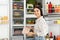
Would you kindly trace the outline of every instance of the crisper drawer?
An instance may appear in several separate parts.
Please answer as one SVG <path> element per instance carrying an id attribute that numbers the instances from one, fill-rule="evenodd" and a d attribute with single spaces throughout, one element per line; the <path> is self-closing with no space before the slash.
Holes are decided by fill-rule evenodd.
<path id="1" fill-rule="evenodd" d="M 23 36 L 14 36 L 13 35 L 12 40 L 23 40 L 24 39 Z"/>

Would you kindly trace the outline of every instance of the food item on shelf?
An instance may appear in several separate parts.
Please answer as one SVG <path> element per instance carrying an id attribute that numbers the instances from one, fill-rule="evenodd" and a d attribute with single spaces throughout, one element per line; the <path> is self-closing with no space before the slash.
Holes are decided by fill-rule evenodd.
<path id="1" fill-rule="evenodd" d="M 13 16 L 14 14 L 14 17 L 20 17 L 20 12 L 14 12 Z"/>
<path id="2" fill-rule="evenodd" d="M 31 24 L 31 20 L 29 20 L 28 19 L 27 24 Z"/>
<path id="3" fill-rule="evenodd" d="M 49 35 L 48 33 L 45 37 L 45 40 L 49 40 Z"/>
<path id="4" fill-rule="evenodd" d="M 32 24 L 35 24 L 35 22 L 36 21 L 32 20 Z"/>
<path id="5" fill-rule="evenodd" d="M 27 11 L 28 13 L 33 14 L 33 9 L 28 9 Z"/>
<path id="6" fill-rule="evenodd" d="M 23 19 L 13 19 L 15 25 L 16 24 L 23 24 Z"/>
<path id="7" fill-rule="evenodd" d="M 16 16 L 19 16 L 21 14 L 18 12 L 14 12 L 15 17 Z"/>
<path id="8" fill-rule="evenodd" d="M 19 35 L 22 34 L 22 30 L 20 28 L 16 28 L 15 30 L 14 28 L 14 33 L 15 35 Z"/>
<path id="9" fill-rule="evenodd" d="M 30 9 L 28 12 L 32 12 Z"/>
<path id="10" fill-rule="evenodd" d="M 20 9 L 23 9 L 22 5 L 21 7 L 20 5 Z"/>
<path id="11" fill-rule="evenodd" d="M 23 10 L 23 6 L 20 6 L 19 9 L 22 10 Z"/>
<path id="12" fill-rule="evenodd" d="M 13 9 L 17 9 L 18 8 L 17 3 L 14 3 L 13 5 Z"/>
<path id="13" fill-rule="evenodd" d="M 21 1 L 19 0 L 13 0 L 16 1 Z"/>
<path id="14" fill-rule="evenodd" d="M 18 7 L 18 9 L 23 9 L 23 4 L 19 4 Z"/>
<path id="15" fill-rule="evenodd" d="M 18 22 L 17 20 L 15 24 L 20 24 L 19 20 Z"/>
<path id="16" fill-rule="evenodd" d="M 17 30 L 13 33 L 16 34 L 21 34 L 23 33 L 19 30 Z"/>
<path id="17" fill-rule="evenodd" d="M 33 8 L 33 4 L 27 4 L 27 8 Z"/>
<path id="18" fill-rule="evenodd" d="M 37 18 L 27 18 L 26 23 L 29 24 L 35 24 L 35 19 Z"/>
<path id="19" fill-rule="evenodd" d="M 37 0 L 28 0 L 27 3 L 27 4 L 31 4 L 35 5 L 36 1 Z"/>
<path id="20" fill-rule="evenodd" d="M 50 40 L 53 40 L 52 32 L 50 32 L 50 38 L 49 36 Z"/>
<path id="21" fill-rule="evenodd" d="M 16 3 L 14 3 L 13 6 L 14 9 L 23 9 L 23 4 L 18 5 L 20 4 Z"/>
<path id="22" fill-rule="evenodd" d="M 27 7 L 30 8 L 32 8 L 32 6 Z"/>
<path id="23" fill-rule="evenodd" d="M 34 24 L 34 20 L 29 20 L 28 19 L 27 24 Z"/>

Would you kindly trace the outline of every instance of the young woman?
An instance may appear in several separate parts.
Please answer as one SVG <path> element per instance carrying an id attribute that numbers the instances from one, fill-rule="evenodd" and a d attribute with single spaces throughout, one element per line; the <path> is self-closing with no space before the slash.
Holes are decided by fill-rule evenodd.
<path id="1" fill-rule="evenodd" d="M 40 5 L 35 5 L 34 8 L 34 13 L 37 18 L 34 29 L 35 31 L 35 40 L 45 40 L 45 37 L 48 32 L 48 26 L 46 22 L 43 17 L 42 9 L 41 9 Z"/>

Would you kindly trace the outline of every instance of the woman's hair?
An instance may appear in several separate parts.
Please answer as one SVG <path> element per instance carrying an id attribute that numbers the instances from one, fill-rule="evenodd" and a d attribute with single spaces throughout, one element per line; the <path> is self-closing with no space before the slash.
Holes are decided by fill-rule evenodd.
<path id="1" fill-rule="evenodd" d="M 39 3 L 35 5 L 34 4 L 34 8 L 38 8 L 40 10 L 41 14 L 42 17 L 43 15 L 43 13 L 41 8 L 42 4 L 41 7 Z"/>

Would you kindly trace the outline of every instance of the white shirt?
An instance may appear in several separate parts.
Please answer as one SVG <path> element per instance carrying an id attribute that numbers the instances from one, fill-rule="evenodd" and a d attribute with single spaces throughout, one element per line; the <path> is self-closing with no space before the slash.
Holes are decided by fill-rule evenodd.
<path id="1" fill-rule="evenodd" d="M 42 16 L 41 17 L 37 19 L 35 25 L 34 30 L 38 37 L 39 36 L 46 36 L 46 35 L 48 32 L 48 26 L 46 22 Z"/>

